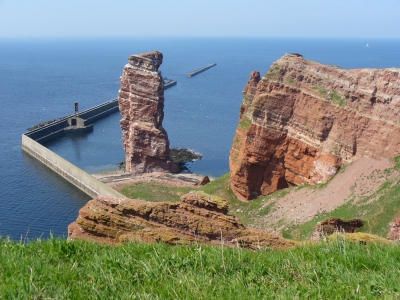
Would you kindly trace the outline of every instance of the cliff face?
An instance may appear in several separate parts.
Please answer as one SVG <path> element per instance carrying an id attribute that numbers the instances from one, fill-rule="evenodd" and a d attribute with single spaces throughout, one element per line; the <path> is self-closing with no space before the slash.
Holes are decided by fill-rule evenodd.
<path id="1" fill-rule="evenodd" d="M 261 195 L 266 195 L 280 189 L 294 185 L 323 183 L 330 179 L 342 165 L 363 157 L 369 157 L 375 159 L 390 158 L 400 153 L 400 82 L 399 69 L 365 69 L 345 70 L 335 66 L 328 66 L 306 60 L 301 55 L 287 54 L 274 63 L 263 79 L 258 72 L 252 72 L 248 83 L 243 92 L 244 98 L 240 113 L 240 118 L 230 155 L 231 186 L 236 195 L 243 200 L 253 199 Z"/>
<path id="2" fill-rule="evenodd" d="M 229 207 L 224 199 L 199 192 L 192 192 L 181 197 L 182 203 L 147 202 L 138 200 L 111 198 L 113 197 L 100 196 L 88 202 L 80 211 L 77 220 L 68 227 L 69 238 L 90 240 L 114 244 L 129 241 L 154 242 L 162 242 L 170 244 L 188 244 L 199 242 L 214 244 L 223 244 L 227 246 L 239 246 L 251 249 L 258 249 L 269 247 L 276 249 L 294 246 L 295 242 L 284 239 L 278 236 L 264 231 L 246 228 L 236 217 L 226 215 Z"/>
<path id="3" fill-rule="evenodd" d="M 123 138 L 123 146 L 125 151 L 126 167 L 127 171 L 133 173 L 140 173 L 157 171 L 160 172 L 179 172 L 177 165 L 169 158 L 169 143 L 168 136 L 162 125 L 164 114 L 164 83 L 161 74 L 158 69 L 162 63 L 163 55 L 159 52 L 155 51 L 136 55 L 129 56 L 129 62 L 124 68 L 120 81 L 121 86 L 118 99 L 119 104 L 119 108 L 123 118 L 120 122 Z"/>

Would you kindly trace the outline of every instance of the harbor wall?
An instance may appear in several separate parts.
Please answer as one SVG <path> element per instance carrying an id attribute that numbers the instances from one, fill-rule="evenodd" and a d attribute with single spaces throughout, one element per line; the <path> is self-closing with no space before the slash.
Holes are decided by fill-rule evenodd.
<path id="1" fill-rule="evenodd" d="M 187 74 L 187 77 L 190 78 L 194 76 L 211 68 L 217 65 L 218 64 L 214 63 L 212 64 L 199 69 Z"/>
<path id="2" fill-rule="evenodd" d="M 34 140 L 42 144 L 63 136 L 66 134 L 65 128 L 69 127 L 68 119 L 76 116 L 73 114 L 68 116 L 61 118 L 47 125 L 42 126 L 38 128 L 25 133 L 25 135 Z M 92 124 L 96 121 L 118 111 L 119 110 L 117 98 L 113 100 L 86 110 L 81 112 L 77 114 L 78 117 L 84 119 L 84 125 L 88 126 Z"/>
<path id="3" fill-rule="evenodd" d="M 116 112 L 119 111 L 119 108 L 117 99 L 114 99 L 114 100 L 107 102 L 89 109 L 82 112 L 78 114 L 79 117 L 85 120 L 84 125 L 87 126 L 92 124 L 96 121 L 107 116 Z"/>
<path id="4" fill-rule="evenodd" d="M 35 158 L 54 171 L 88 195 L 94 198 L 100 195 L 112 196 L 120 198 L 126 198 L 126 197 L 79 168 L 53 152 L 23 133 L 22 138 L 22 149 Z"/>
<path id="5" fill-rule="evenodd" d="M 172 80 L 164 84 L 164 90 L 165 90 L 177 84 L 177 81 L 176 80 Z"/>

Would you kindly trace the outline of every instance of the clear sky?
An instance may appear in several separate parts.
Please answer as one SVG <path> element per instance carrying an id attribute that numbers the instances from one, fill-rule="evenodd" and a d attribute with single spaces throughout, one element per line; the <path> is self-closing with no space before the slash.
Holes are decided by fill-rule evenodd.
<path id="1" fill-rule="evenodd" d="M 233 36 L 298 37 L 312 37 L 379 38 L 400 38 L 400 0 L 234 0 L 79 0 L 0 0 L 0 38 L 72 37 L 131 36 Z"/>

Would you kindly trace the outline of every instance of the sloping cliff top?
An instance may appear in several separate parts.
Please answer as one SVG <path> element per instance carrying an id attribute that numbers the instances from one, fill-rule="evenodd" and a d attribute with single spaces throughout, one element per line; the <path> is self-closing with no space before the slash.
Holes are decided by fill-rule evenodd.
<path id="1" fill-rule="evenodd" d="M 394 124 L 400 127 L 400 68 L 394 68 L 376 69 L 372 68 L 354 69 L 347 70 L 337 66 L 325 65 L 317 62 L 304 59 L 301 55 L 295 54 L 287 54 L 272 64 L 270 71 L 265 75 L 268 79 L 301 89 L 301 91 L 340 107 L 346 110 L 358 112 L 356 113 L 368 118 L 381 120 L 389 124 Z"/>
<path id="2" fill-rule="evenodd" d="M 261 195 L 266 195 L 280 189 L 295 185 L 322 183 L 330 179 L 342 165 L 363 157 L 377 159 L 394 157 L 400 153 L 400 70 L 395 68 L 383 69 L 362 69 L 346 70 L 336 66 L 329 66 L 304 59 L 300 54 L 287 54 L 272 64 L 269 71 L 262 77 L 255 71 L 251 73 L 249 81 L 243 92 L 244 98 L 241 108 L 240 119 L 230 154 L 230 167 L 232 175 L 232 188 L 237 196 L 243 200 L 253 199 Z"/>

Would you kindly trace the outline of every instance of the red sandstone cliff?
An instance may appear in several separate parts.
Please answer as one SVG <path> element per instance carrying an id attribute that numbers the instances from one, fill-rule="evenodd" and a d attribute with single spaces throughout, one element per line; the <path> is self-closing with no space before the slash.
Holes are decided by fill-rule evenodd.
<path id="1" fill-rule="evenodd" d="M 170 244 L 190 244 L 196 242 L 215 244 L 223 244 L 227 246 L 238 246 L 251 249 L 261 249 L 267 247 L 275 249 L 281 249 L 295 246 L 296 242 L 284 239 L 274 234 L 259 230 L 247 228 L 235 217 L 227 215 L 228 209 L 227 202 L 223 199 L 215 196 L 211 196 L 201 192 L 192 192 L 181 197 L 182 203 L 149 202 L 129 199 L 121 199 L 104 196 L 100 196 L 88 202 L 80 211 L 77 220 L 68 227 L 68 234 L 70 239 L 80 239 L 97 241 L 106 243 L 117 244 L 128 241 L 155 242 L 162 242 Z"/>
<path id="2" fill-rule="evenodd" d="M 251 77 L 243 92 L 244 98 L 240 114 L 240 119 L 230 154 L 231 186 L 236 195 L 243 200 L 253 199 L 261 195 L 266 195 L 280 189 L 294 185 L 324 183 L 333 176 L 341 165 L 362 157 L 368 157 L 376 159 L 392 157 L 400 153 L 400 82 L 399 69 L 363 69 L 345 70 L 335 66 L 328 66 L 306 60 L 301 55 L 287 54 L 274 63 L 263 79 L 258 72 L 252 72 Z"/>
<path id="3" fill-rule="evenodd" d="M 126 170 L 133 173 L 158 172 L 179 172 L 177 165 L 169 158 L 169 142 L 167 134 L 162 125 L 164 114 L 164 83 L 161 74 L 158 69 L 162 63 L 163 55 L 159 52 L 155 51 L 136 55 L 129 56 L 129 62 L 124 68 L 120 81 L 121 86 L 118 99 L 119 104 L 119 108 L 123 118 L 120 122 L 123 138 L 123 145 L 125 152 Z"/>

